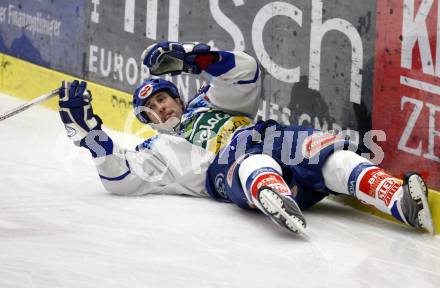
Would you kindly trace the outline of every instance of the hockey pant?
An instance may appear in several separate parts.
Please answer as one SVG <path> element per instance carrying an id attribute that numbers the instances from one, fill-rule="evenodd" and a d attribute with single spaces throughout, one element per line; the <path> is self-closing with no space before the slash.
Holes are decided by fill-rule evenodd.
<path id="1" fill-rule="evenodd" d="M 403 222 L 399 202 L 402 196 L 402 191 L 400 181 L 369 161 L 349 150 L 355 150 L 355 146 L 347 140 L 333 134 L 301 126 L 284 126 L 269 120 L 235 134 L 229 146 L 224 148 L 211 165 L 207 173 L 206 187 L 211 197 L 220 201 L 231 202 L 242 208 L 253 208 L 252 192 L 263 184 L 276 185 L 281 192 L 292 195 L 302 210 L 309 208 L 330 194 L 344 194 L 353 196 L 365 203 L 371 205 L 384 212 Z M 246 166 L 242 169 L 243 162 Z M 240 154 L 240 150 L 245 152 Z"/>

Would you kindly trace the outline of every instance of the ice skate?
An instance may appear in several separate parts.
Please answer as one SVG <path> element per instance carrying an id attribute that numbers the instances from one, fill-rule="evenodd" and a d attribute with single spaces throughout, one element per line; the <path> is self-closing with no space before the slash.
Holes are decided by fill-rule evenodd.
<path id="1" fill-rule="evenodd" d="M 405 217 L 404 221 L 408 224 L 414 227 L 418 228 L 422 228 L 434 235 L 434 229 L 430 210 L 427 197 L 428 191 L 427 187 L 422 177 L 418 174 L 414 172 L 409 172 L 405 174 L 402 187 L 403 187 L 403 195 L 401 201 L 401 207 L 402 213 Z"/>
<path id="2" fill-rule="evenodd" d="M 274 222 L 280 226 L 285 228 L 292 232 L 296 233 L 300 232 L 305 234 L 306 222 L 302 214 L 300 209 L 297 204 L 292 198 L 283 196 L 275 190 L 267 186 L 263 186 L 258 190 L 257 197 L 260 205 L 263 212 L 271 218 L 273 222 Z"/>

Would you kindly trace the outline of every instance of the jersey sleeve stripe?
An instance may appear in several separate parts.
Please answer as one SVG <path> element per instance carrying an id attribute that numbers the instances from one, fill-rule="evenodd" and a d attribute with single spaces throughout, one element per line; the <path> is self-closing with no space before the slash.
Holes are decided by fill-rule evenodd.
<path id="1" fill-rule="evenodd" d="M 125 162 L 127 166 L 128 170 L 128 171 L 121 175 L 116 177 L 107 177 L 99 174 L 99 177 L 102 179 L 110 181 L 119 181 L 123 179 L 128 175 L 132 172 L 131 171 L 128 161 L 126 160 Z"/>
<path id="2" fill-rule="evenodd" d="M 259 74 L 259 68 L 257 65 L 257 67 L 254 78 L 250 80 L 241 80 L 235 83 L 240 84 L 250 84 L 254 83 L 258 80 Z"/>

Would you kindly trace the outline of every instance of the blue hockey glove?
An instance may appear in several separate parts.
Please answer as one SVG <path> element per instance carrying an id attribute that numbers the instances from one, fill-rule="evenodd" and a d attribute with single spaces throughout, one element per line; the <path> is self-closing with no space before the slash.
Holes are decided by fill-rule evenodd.
<path id="1" fill-rule="evenodd" d="M 149 68 L 152 75 L 160 75 L 170 73 L 173 75 L 177 75 L 183 72 L 195 74 L 200 74 L 202 70 L 196 63 L 196 58 L 198 55 L 205 54 L 210 52 L 210 46 L 206 44 L 195 42 L 184 42 L 186 43 L 170 42 L 166 41 L 150 45 L 142 54 L 143 64 Z"/>
<path id="2" fill-rule="evenodd" d="M 78 146 L 86 146 L 84 140 L 85 138 L 91 130 L 100 130 L 101 128 L 102 120 L 96 115 L 93 112 L 91 104 L 92 97 L 90 91 L 87 90 L 87 83 L 82 80 L 81 84 L 78 80 L 74 80 L 71 84 L 66 81 L 63 81 L 59 94 L 60 117 L 65 126 L 68 137 Z"/>

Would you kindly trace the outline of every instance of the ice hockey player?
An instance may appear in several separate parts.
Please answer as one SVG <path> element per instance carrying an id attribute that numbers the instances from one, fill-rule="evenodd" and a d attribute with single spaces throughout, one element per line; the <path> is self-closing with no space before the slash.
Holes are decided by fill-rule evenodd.
<path id="1" fill-rule="evenodd" d="M 196 74 L 205 73 L 211 77 L 209 85 L 202 87 L 185 106 L 174 83 L 160 79 L 148 79 L 137 88 L 133 96 L 134 113 L 140 121 L 154 126 L 160 133 L 141 144 L 133 151 L 125 150 L 111 140 L 101 128 L 102 121 L 92 111 L 90 94 L 86 92 L 86 83 L 75 81 L 69 85 L 64 82 L 60 95 L 60 114 L 68 133 L 76 145 L 90 149 L 105 189 L 117 194 L 134 195 L 157 193 L 187 194 L 197 196 L 209 196 L 219 201 L 232 202 L 243 208 L 258 208 L 279 225 L 293 232 L 304 231 L 306 222 L 301 212 L 330 194 L 347 194 L 365 202 L 407 224 L 434 233 L 427 197 L 427 188 L 421 176 L 412 172 L 405 175 L 403 183 L 366 159 L 347 149 L 350 145 L 349 141 L 336 135 L 301 126 L 284 126 L 272 120 L 252 123 L 257 111 L 260 91 L 260 72 L 256 60 L 243 52 L 212 51 L 208 45 L 199 43 L 162 42 L 149 46 L 142 55 L 143 61 L 153 75 L 188 73 Z"/>

